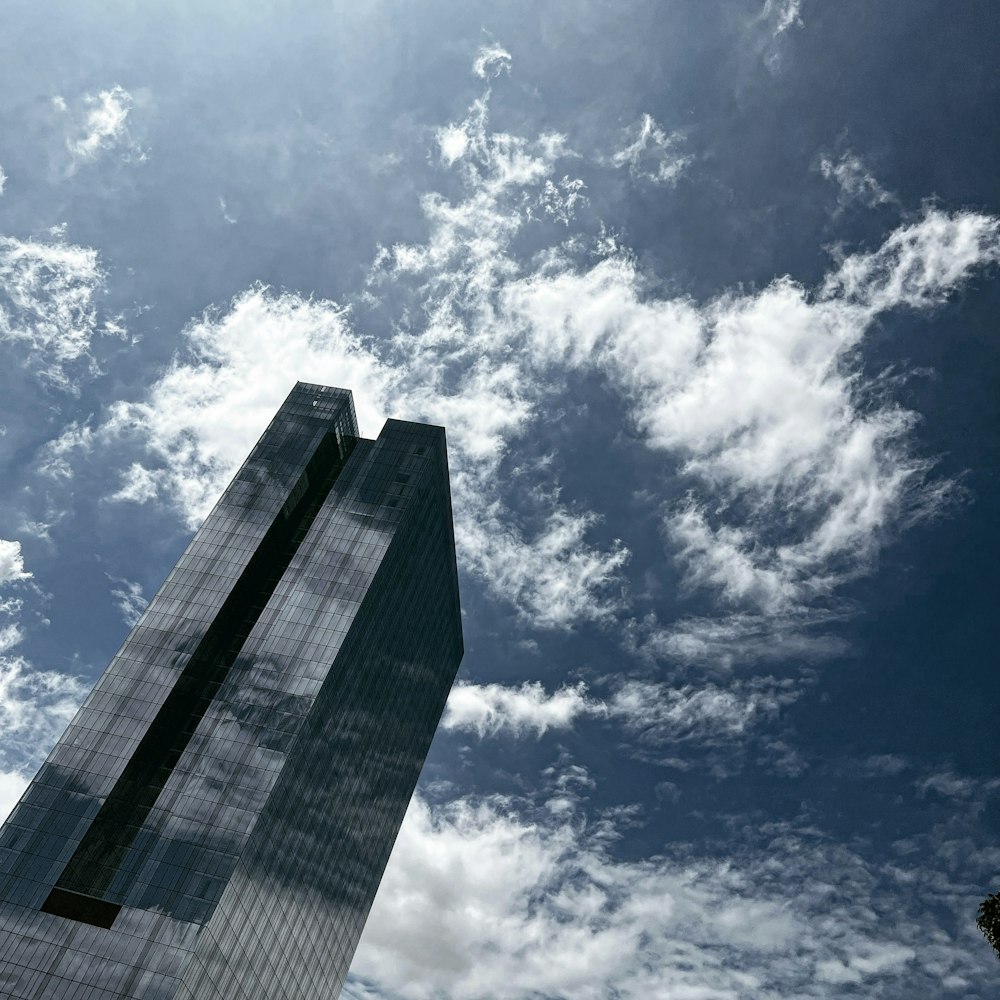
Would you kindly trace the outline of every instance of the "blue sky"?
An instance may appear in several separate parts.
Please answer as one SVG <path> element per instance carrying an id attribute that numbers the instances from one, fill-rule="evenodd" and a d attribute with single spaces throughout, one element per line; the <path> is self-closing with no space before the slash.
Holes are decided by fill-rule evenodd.
<path id="1" fill-rule="evenodd" d="M 292 3 L 39 4 L 10 0 L 0 54 L 0 812 L 9 808 L 296 378 L 352 388 L 363 432 L 374 437 L 386 415 L 443 423 L 448 431 L 468 653 L 353 965 L 350 1000 L 849 998 L 988 998 L 1000 991 L 1000 967 L 973 925 L 979 899 L 1000 887 L 1000 749 L 995 742 L 997 581 L 1000 198 L 997 194 L 1000 24 L 990 3 L 786 0 Z"/>

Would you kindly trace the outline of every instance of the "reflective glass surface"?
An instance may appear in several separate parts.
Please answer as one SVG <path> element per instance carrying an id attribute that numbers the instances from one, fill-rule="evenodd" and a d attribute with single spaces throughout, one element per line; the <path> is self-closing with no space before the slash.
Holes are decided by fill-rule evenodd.
<path id="1" fill-rule="evenodd" d="M 110 665 L 0 832 L 0 996 L 15 998 L 333 998 L 338 992 L 463 653 L 444 430 L 389 420 L 376 442 L 359 439 L 349 392 L 299 382 Z"/>

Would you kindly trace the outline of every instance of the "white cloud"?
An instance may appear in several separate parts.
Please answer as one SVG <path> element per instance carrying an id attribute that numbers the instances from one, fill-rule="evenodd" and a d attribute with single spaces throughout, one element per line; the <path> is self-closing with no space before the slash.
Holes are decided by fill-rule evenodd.
<path id="1" fill-rule="evenodd" d="M 90 351 L 92 340 L 104 330 L 98 322 L 97 300 L 104 287 L 105 278 L 95 250 L 60 242 L 43 242 L 0 237 L 0 343 L 4 343 L 44 380 L 62 389 L 73 391 L 80 376 L 93 374 L 95 367 Z"/>
<path id="2" fill-rule="evenodd" d="M 8 177 L 4 170 L 2 166 L 0 166 L 0 195 L 3 195 L 5 191 L 5 187 L 8 179 Z"/>
<path id="3" fill-rule="evenodd" d="M 121 487 L 109 498 L 116 501 L 143 503 L 153 499 L 158 495 L 158 476 L 136 461 L 122 474 Z M 58 464 L 58 459 L 54 453 L 62 449 L 70 448 L 73 440 L 64 432 L 49 451 L 53 459 L 47 467 L 52 471 L 61 468 Z"/>
<path id="4" fill-rule="evenodd" d="M 917 782 L 916 786 L 921 794 L 925 794 L 929 791 L 934 791 L 945 797 L 961 799 L 968 799 L 978 788 L 978 784 L 974 779 L 960 776 L 948 771 L 928 775 Z"/>
<path id="5" fill-rule="evenodd" d="M 473 64 L 473 73 L 482 79 L 487 80 L 494 78 L 505 72 L 509 74 L 512 62 L 512 57 L 510 53 L 496 42 L 480 47 Z"/>
<path id="6" fill-rule="evenodd" d="M 775 36 L 779 35 L 793 27 L 801 27 L 803 23 L 801 17 L 801 8 L 802 0 L 765 0 L 761 15 L 762 19 L 772 24 Z"/>
<path id="7" fill-rule="evenodd" d="M 341 996 L 344 1000 L 385 1000 L 384 994 L 378 989 L 358 979 L 351 979 L 349 978 L 342 989 Z"/>
<path id="8" fill-rule="evenodd" d="M 20 542 L 16 541 L 0 539 L 0 584 L 28 579 L 32 573 L 25 571 Z"/>
<path id="9" fill-rule="evenodd" d="M 0 614 L 7 620 L 0 623 L 0 663 L 6 653 L 22 641 L 23 635 L 18 619 L 23 603 L 20 598 L 2 598 L 0 602 Z M 0 539 L 0 585 L 24 581 L 32 577 L 31 573 L 25 570 L 21 547 L 19 542 Z"/>
<path id="10" fill-rule="evenodd" d="M 469 492 L 460 494 L 463 501 L 462 516 L 456 525 L 456 534 L 461 553 L 492 589 L 524 611 L 538 626 L 567 627 L 580 618 L 605 619 L 616 606 L 612 598 L 603 596 L 616 581 L 618 573 L 627 561 L 629 553 L 619 542 L 609 550 L 601 551 L 587 544 L 584 536 L 597 519 L 594 515 L 574 514 L 559 506 L 549 514 L 541 528 L 529 538 L 512 528 L 510 511 L 498 503 L 480 505 L 472 492 L 479 483 L 471 483 Z"/>
<path id="11" fill-rule="evenodd" d="M 58 113 L 70 116 L 66 146 L 70 156 L 69 173 L 75 171 L 80 165 L 92 162 L 109 151 L 118 150 L 125 161 L 140 162 L 148 156 L 129 132 L 128 119 L 134 104 L 133 96 L 119 84 L 96 93 L 84 95 L 75 109 L 71 109 L 64 98 L 57 96 L 52 103 Z"/>
<path id="12" fill-rule="evenodd" d="M 110 577 L 111 582 L 118 585 L 111 590 L 111 595 L 114 599 L 126 625 L 131 628 L 137 623 L 149 601 L 143 596 L 140 584 L 123 579 Z"/>
<path id="13" fill-rule="evenodd" d="M 219 202 L 220 212 L 224 221 L 230 225 L 237 225 L 239 220 L 238 217 L 229 210 L 229 207 L 224 197 L 219 196 Z"/>
<path id="14" fill-rule="evenodd" d="M 689 568 L 687 579 L 689 584 L 715 588 L 728 601 L 735 604 L 748 604 L 760 608 L 765 614 L 780 611 L 798 596 L 794 581 L 779 568 L 762 566 L 755 558 L 756 539 L 746 529 L 723 526 L 713 532 L 702 511 L 690 505 L 672 517 L 668 524 L 668 531 L 678 548 L 678 556 Z"/>
<path id="15" fill-rule="evenodd" d="M 843 206 L 856 201 L 870 207 L 895 202 L 896 198 L 882 187 L 875 176 L 870 172 L 858 155 L 848 152 L 835 161 L 829 156 L 822 156 L 820 163 L 820 171 L 824 177 L 837 183 L 840 189 L 838 199 Z"/>
<path id="16" fill-rule="evenodd" d="M 28 784 L 28 780 L 20 771 L 0 771 L 0 823 L 4 822 L 20 798 Z"/>
<path id="17" fill-rule="evenodd" d="M 709 682 L 679 686 L 636 680 L 624 682 L 608 704 L 610 714 L 621 718 L 627 728 L 644 744 L 660 745 L 695 740 L 702 746 L 711 746 L 740 738 L 750 729 L 775 720 L 783 707 L 795 701 L 800 693 L 794 681 L 769 678 L 755 678 L 745 681 L 733 681 L 727 687 Z"/>
<path id="18" fill-rule="evenodd" d="M 797 659 L 810 662 L 846 652 L 844 640 L 821 630 L 844 616 L 840 614 L 809 609 L 775 616 L 762 614 L 725 613 L 710 617 L 684 617 L 669 625 L 661 625 L 653 615 L 630 626 L 630 647 L 644 659 L 663 660 L 729 671 L 741 663 Z"/>
<path id="19" fill-rule="evenodd" d="M 23 657 L 10 655 L 8 650 L 22 638 L 17 624 L 0 628 L 0 729 L 4 736 L 0 754 L 0 823 L 6 817 L 46 755 L 63 731 L 82 701 L 87 689 L 78 679 L 62 673 L 37 669 Z"/>
<path id="20" fill-rule="evenodd" d="M 875 776 L 896 776 L 908 768 L 909 764 L 905 757 L 893 754 L 871 755 L 861 764 L 866 772 Z"/>
<path id="21" fill-rule="evenodd" d="M 672 455 L 692 487 L 686 502 L 668 512 L 664 528 L 694 587 L 709 587 L 739 613 L 788 621 L 806 607 L 828 599 L 843 581 L 868 570 L 892 526 L 935 512 L 946 499 L 945 484 L 927 484 L 928 464 L 913 454 L 908 443 L 917 416 L 898 407 L 860 378 L 858 348 L 879 313 L 902 306 L 921 309 L 940 303 L 976 269 L 998 260 L 998 220 L 982 215 L 929 210 L 920 221 L 892 232 L 879 250 L 847 256 L 814 292 L 785 277 L 756 293 L 729 294 L 700 306 L 686 300 L 656 300 L 643 295 L 641 277 L 631 259 L 618 255 L 583 271 L 567 266 L 506 283 L 501 292 L 507 326 L 497 337 L 517 332 L 532 363 L 601 370 L 619 390 L 651 447 Z"/>
<path id="22" fill-rule="evenodd" d="M 898 973 L 915 958 L 917 953 L 914 948 L 893 943 L 881 943 L 867 946 L 862 953 L 852 956 L 845 960 L 839 959 L 830 959 L 818 962 L 816 966 L 816 975 L 818 980 L 833 984 L 859 984 L 875 975 Z"/>
<path id="23" fill-rule="evenodd" d="M 604 706 L 586 697 L 586 687 L 582 684 L 561 687 L 550 695 L 539 682 L 527 682 L 517 687 L 508 687 L 498 684 L 480 685 L 460 682 L 452 689 L 441 725 L 444 729 L 475 732 L 480 738 L 505 734 L 516 736 L 532 734 L 539 738 L 550 729 L 569 729 L 579 716 L 603 714 Z"/>
<path id="24" fill-rule="evenodd" d="M 75 712 L 87 691 L 77 678 L 54 671 L 39 670 L 23 657 L 9 652 L 24 639 L 19 619 L 22 606 L 21 599 L 0 600 L 0 612 L 9 619 L 0 626 L 0 731 L 4 735 L 0 747 L 0 823 L 16 802 L 28 781 Z M 25 570 L 19 543 L 0 539 L 0 585 L 31 579 L 32 574 Z"/>
<path id="25" fill-rule="evenodd" d="M 0 654 L 3 654 L 21 642 L 23 638 L 23 633 L 18 624 L 5 624 L 0 629 Z"/>
<path id="26" fill-rule="evenodd" d="M 588 547 L 583 538 L 595 519 L 593 514 L 576 513 L 556 503 L 529 538 L 523 536 L 490 485 L 508 438 L 524 421 L 527 409 L 517 396 L 516 370 L 502 368 L 468 371 L 453 391 L 437 393 L 432 387 L 440 372 L 424 370 L 424 384 L 404 368 L 383 362 L 372 347 L 350 331 L 344 312 L 334 304 L 254 289 L 237 298 L 227 314 L 205 317 L 187 330 L 190 355 L 177 361 L 142 403 L 119 404 L 101 433 L 105 436 L 141 432 L 156 464 L 132 464 L 115 499 L 147 500 L 161 491 L 174 498 L 192 525 L 197 525 L 264 427 L 297 376 L 352 387 L 363 432 L 376 433 L 386 409 L 408 418 L 424 418 L 447 425 L 452 455 L 457 531 L 461 551 L 467 562 L 540 624 L 564 626 L 579 615 L 600 616 L 606 607 L 591 596 L 610 582 L 628 555 L 619 545 L 605 554 Z M 73 448 L 93 445 L 79 429 L 54 447 L 49 465 L 60 470 Z"/>
<path id="27" fill-rule="evenodd" d="M 438 130 L 437 137 L 442 161 L 449 166 L 464 156 L 469 146 L 469 138 L 464 128 L 459 125 L 452 124 Z"/>
<path id="28" fill-rule="evenodd" d="M 6 772 L 12 768 L 19 773 L 30 774 L 35 770 L 70 720 L 82 701 L 87 689 L 77 678 L 55 671 L 38 670 L 21 656 L 2 656 L 0 660 L 0 729 L 5 735 L 0 757 L 0 765 Z"/>
<path id="29" fill-rule="evenodd" d="M 0 666 L 0 716 L 6 734 L 52 732 L 53 738 L 59 734 L 78 706 L 82 691 L 74 679 L 55 672 L 33 670 L 22 657 L 5 658 Z M 9 753 L 9 747 L 5 745 L 4 751 Z"/>
<path id="30" fill-rule="evenodd" d="M 557 819 L 545 824 L 523 820 L 498 803 L 457 802 L 434 814 L 418 797 L 412 802 L 351 971 L 403 998 L 464 997 L 520 998 L 529 995 L 604 999 L 613 985 L 622 998 L 657 995 L 711 996 L 700 977 L 731 988 L 745 978 L 708 958 L 709 940 L 721 937 L 703 909 L 707 901 L 694 871 L 659 870 L 654 863 L 617 864 L 608 858 L 600 842 L 581 844 L 571 821 Z M 781 904 L 759 907 L 733 899 L 727 910 L 737 938 L 755 937 L 765 948 L 784 945 L 795 931 Z"/>
<path id="31" fill-rule="evenodd" d="M 353 387 L 362 431 L 378 431 L 392 374 L 349 327 L 343 310 L 329 302 L 275 294 L 259 286 L 239 295 L 225 313 L 209 313 L 192 323 L 185 332 L 186 351 L 154 385 L 145 401 L 117 404 L 103 433 L 117 435 L 142 434 L 154 461 L 150 466 L 133 465 L 117 495 L 121 499 L 148 500 L 159 488 L 173 496 L 192 527 L 200 523 L 297 378 Z"/>
<path id="32" fill-rule="evenodd" d="M 677 131 L 668 134 L 649 114 L 643 114 L 637 123 L 626 130 L 626 145 L 611 156 L 609 162 L 616 168 L 626 168 L 633 177 L 657 184 L 675 184 L 694 159 L 691 155 L 683 154 L 679 151 L 684 142 L 684 135 Z"/>
<path id="33" fill-rule="evenodd" d="M 829 275 L 822 289 L 822 299 L 829 304 L 840 301 L 859 307 L 867 320 L 879 313 L 902 306 L 916 309 L 932 307 L 943 302 L 978 270 L 1000 260 L 1000 219 L 972 211 L 950 213 L 930 208 L 918 222 L 896 228 L 876 251 L 846 256 L 838 269 Z"/>
<path id="34" fill-rule="evenodd" d="M 452 690 L 441 725 L 446 730 L 472 732 L 480 737 L 544 735 L 547 731 L 571 729 L 579 718 L 592 717 L 617 719 L 638 742 L 647 747 L 695 741 L 702 747 L 714 747 L 740 740 L 751 730 L 775 720 L 782 709 L 801 695 L 801 685 L 791 680 L 760 677 L 744 680 L 730 680 L 726 685 L 702 681 L 697 684 L 670 684 L 640 680 L 618 682 L 614 694 L 606 701 L 588 696 L 585 684 L 565 685 L 549 695 L 539 681 L 515 685 L 458 683 Z"/>
<path id="35" fill-rule="evenodd" d="M 583 193 L 585 186 L 582 180 L 564 175 L 562 179 L 557 181 L 546 179 L 542 191 L 538 196 L 535 208 L 541 215 L 568 227 L 573 220 L 578 208 L 590 202 Z M 535 211 L 529 208 L 529 214 L 534 215 Z"/>
<path id="36" fill-rule="evenodd" d="M 91 426 L 72 420 L 64 429 L 59 436 L 46 444 L 40 452 L 38 469 L 43 475 L 58 480 L 70 480 L 74 474 L 74 461 L 78 455 L 89 455 L 101 437 Z M 44 524 L 41 528 L 43 535 L 47 536 L 50 525 Z"/>
<path id="37" fill-rule="evenodd" d="M 594 1000 L 663 997 L 717 1000 L 833 997 L 830 984 L 837 980 L 860 983 L 867 996 L 889 987 L 900 995 L 926 995 L 943 976 L 968 973 L 969 949 L 945 930 L 953 919 L 967 920 L 961 883 L 947 883 L 951 896 L 920 880 L 930 873 L 918 868 L 904 904 L 899 904 L 897 884 L 860 855 L 812 833 L 781 826 L 746 828 L 753 838 L 718 858 L 699 851 L 638 861 L 617 860 L 608 849 L 617 834 L 611 820 L 588 827 L 574 810 L 543 810 L 525 817 L 510 800 L 460 800 L 433 809 L 418 796 L 412 801 L 354 961 L 347 997 L 389 996 L 403 1000 L 479 999 L 516 1000 L 529 996 Z M 976 971 L 992 983 L 991 957 L 984 953 Z"/>
<path id="38" fill-rule="evenodd" d="M 515 685 L 458 683 L 452 690 L 441 725 L 446 730 L 472 732 L 480 737 L 544 735 L 547 731 L 571 729 L 579 719 L 589 717 L 608 718 L 618 721 L 640 746 L 661 748 L 673 744 L 696 742 L 701 747 L 713 748 L 741 742 L 753 731 L 775 721 L 783 708 L 797 700 L 802 690 L 801 682 L 767 677 L 759 677 L 718 683 L 701 680 L 696 684 L 664 683 L 647 680 L 615 680 L 615 691 L 606 701 L 590 697 L 584 684 L 566 685 L 549 694 L 539 681 Z"/>

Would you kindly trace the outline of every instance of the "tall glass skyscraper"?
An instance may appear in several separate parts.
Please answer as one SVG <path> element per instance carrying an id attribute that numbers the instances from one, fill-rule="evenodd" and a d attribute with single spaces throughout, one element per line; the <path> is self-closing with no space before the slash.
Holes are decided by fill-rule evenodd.
<path id="1" fill-rule="evenodd" d="M 0 831 L 0 996 L 18 1000 L 333 1000 L 338 994 L 463 653 L 444 429 L 390 419 L 375 442 L 359 438 L 351 395 L 345 390 L 298 383 L 195 537 Z"/>

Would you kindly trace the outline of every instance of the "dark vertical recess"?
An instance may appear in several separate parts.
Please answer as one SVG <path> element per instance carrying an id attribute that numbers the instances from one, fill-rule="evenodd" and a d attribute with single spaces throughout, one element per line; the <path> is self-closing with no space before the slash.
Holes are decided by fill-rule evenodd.
<path id="1" fill-rule="evenodd" d="M 222 684 L 335 482 L 356 441 L 345 437 L 340 445 L 333 430 L 322 439 L 308 465 L 198 645 L 41 908 L 45 912 L 109 928 L 120 910 L 120 904 L 104 897 L 163 788 Z M 130 866 L 135 874 L 145 857 L 136 857 Z"/>

